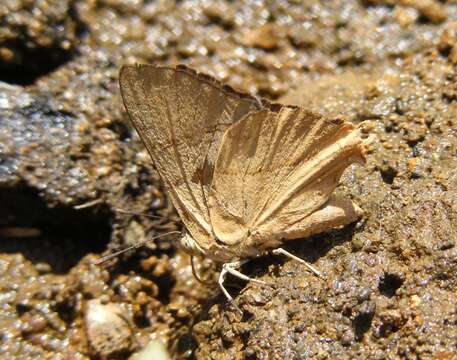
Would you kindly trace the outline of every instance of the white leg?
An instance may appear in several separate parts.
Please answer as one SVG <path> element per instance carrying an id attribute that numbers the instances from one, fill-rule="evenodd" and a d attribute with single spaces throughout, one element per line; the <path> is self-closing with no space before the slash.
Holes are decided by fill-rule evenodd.
<path id="1" fill-rule="evenodd" d="M 219 286 L 226 297 L 231 304 L 233 304 L 237 311 L 243 314 L 243 312 L 242 311 L 234 301 L 233 297 L 231 296 L 225 288 L 223 284 L 224 284 L 225 276 L 227 273 L 228 272 L 225 266 L 226 265 L 225 263 L 220 273 L 218 281 Z"/>
<path id="2" fill-rule="evenodd" d="M 235 262 L 227 263 L 223 264 L 222 269 L 220 273 L 218 283 L 222 291 L 227 298 L 235 307 L 238 311 L 242 314 L 241 310 L 235 303 L 232 296 L 228 292 L 225 288 L 223 284 L 224 284 L 225 276 L 228 272 L 234 276 L 246 281 L 250 281 L 262 285 L 268 285 L 266 282 L 256 279 L 250 277 L 236 270 L 237 266 L 238 268 L 249 260 L 241 260 Z"/>
<path id="3" fill-rule="evenodd" d="M 304 265 L 311 271 L 316 275 L 322 278 L 323 278 L 322 274 L 314 267 L 313 266 L 302 259 L 296 256 L 282 248 L 278 248 L 273 250 L 272 249 L 272 253 L 276 255 L 283 255 L 301 263 Z"/>
<path id="4" fill-rule="evenodd" d="M 266 282 L 256 279 L 250 277 L 242 273 L 235 269 L 235 267 L 238 267 L 247 262 L 246 260 L 241 262 L 242 261 L 232 263 L 228 263 L 223 265 L 226 269 L 226 271 L 234 276 L 246 281 L 250 281 L 261 285 L 268 285 Z"/>

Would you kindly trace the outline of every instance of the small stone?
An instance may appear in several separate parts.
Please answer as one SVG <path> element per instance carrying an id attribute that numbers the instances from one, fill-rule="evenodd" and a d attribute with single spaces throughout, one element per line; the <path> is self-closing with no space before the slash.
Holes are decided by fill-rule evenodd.
<path id="1" fill-rule="evenodd" d="M 347 346 L 351 344 L 352 341 L 354 341 L 354 335 L 352 331 L 351 330 L 347 330 L 342 336 L 341 339 L 341 343 L 343 346 Z"/>
<path id="2" fill-rule="evenodd" d="M 204 7 L 203 12 L 210 21 L 216 23 L 220 24 L 224 27 L 228 29 L 232 28 L 235 24 L 235 13 L 231 6 L 230 6 L 225 2 L 208 2 L 208 5 Z"/>
<path id="3" fill-rule="evenodd" d="M 88 301 L 86 309 L 85 320 L 86 333 L 93 356 L 97 356 L 103 359 L 109 358 L 115 354 L 123 353 L 129 351 L 132 341 L 131 329 L 127 321 L 122 315 L 122 311 L 116 304 L 101 304 L 100 300 L 96 299 Z"/>
<path id="4" fill-rule="evenodd" d="M 152 340 L 144 349 L 139 352 L 132 355 L 128 360 L 152 360 L 150 359 L 159 360 L 169 360 L 170 358 L 167 352 L 165 345 L 161 341 L 157 340 Z"/>
<path id="5" fill-rule="evenodd" d="M 447 250 L 452 249 L 455 245 L 455 244 L 452 239 L 446 239 L 448 240 L 443 240 L 438 243 L 438 249 L 441 250 Z"/>
<path id="6" fill-rule="evenodd" d="M 353 251 L 358 251 L 362 249 L 364 245 L 364 244 L 360 236 L 354 236 L 352 239 L 351 243 Z"/>
<path id="7" fill-rule="evenodd" d="M 255 349 L 252 347 L 248 346 L 244 351 L 244 355 L 248 358 L 249 358 L 253 357 L 256 353 Z"/>
<path id="8" fill-rule="evenodd" d="M 14 53 L 11 49 L 4 47 L 0 47 L 0 60 L 4 63 L 8 63 L 13 61 L 15 56 L 14 57 Z"/>
<path id="9" fill-rule="evenodd" d="M 295 47 L 300 48 L 312 48 L 319 44 L 320 39 L 318 33 L 310 30 L 301 24 L 297 24 L 297 26 L 292 27 L 288 32 L 288 36 Z"/>
<path id="10" fill-rule="evenodd" d="M 46 327 L 48 323 L 46 319 L 40 314 L 37 314 L 31 315 L 30 312 L 26 312 L 21 318 L 22 323 L 21 330 L 23 334 L 28 334 L 39 333 L 43 331 Z"/>
<path id="11" fill-rule="evenodd" d="M 228 330 L 222 334 L 222 340 L 228 343 L 233 343 L 235 335 L 232 330 Z"/>
<path id="12" fill-rule="evenodd" d="M 443 53 L 449 52 L 453 47 L 454 49 L 456 42 L 457 44 L 457 21 L 453 21 L 448 24 L 445 27 L 440 37 L 439 41 L 437 45 L 438 50 Z"/>
<path id="13" fill-rule="evenodd" d="M 176 302 L 177 303 L 171 303 L 169 306 L 169 310 L 173 312 L 178 318 L 189 318 L 191 315 L 189 311 L 181 304 Z"/>
<path id="14" fill-rule="evenodd" d="M 136 296 L 136 302 L 141 306 L 146 305 L 150 300 L 150 299 L 146 292 L 142 291 L 139 291 Z"/>
<path id="15" fill-rule="evenodd" d="M 397 6 L 395 9 L 394 14 L 396 20 L 400 25 L 401 26 L 405 28 L 411 26 L 416 20 L 418 16 L 418 12 L 416 9 L 406 8 L 401 6 Z"/>
<path id="16" fill-rule="evenodd" d="M 266 50 L 273 50 L 277 48 L 279 39 L 277 34 L 277 30 L 272 23 L 267 23 L 259 28 L 249 31 L 243 38 L 243 42 L 248 46 L 260 48 Z"/>
<path id="17" fill-rule="evenodd" d="M 184 308 L 181 308 L 177 311 L 176 316 L 179 318 L 186 319 L 184 318 L 189 318 L 191 315 L 188 310 Z"/>
<path id="18" fill-rule="evenodd" d="M 357 299 L 359 303 L 361 303 L 369 299 L 371 294 L 371 289 L 369 288 L 364 288 L 360 290 L 360 291 L 357 295 Z"/>
<path id="19" fill-rule="evenodd" d="M 386 310 L 379 314 L 379 317 L 383 325 L 375 331 L 379 337 L 386 336 L 392 333 L 397 331 L 405 324 L 407 319 L 401 314 L 399 310 L 395 309 L 390 310 Z"/>
<path id="20" fill-rule="evenodd" d="M 412 158 L 407 161 L 407 167 L 409 171 L 410 172 L 414 172 L 414 171 L 419 160 L 419 158 Z"/>
<path id="21" fill-rule="evenodd" d="M 433 23 L 440 23 L 446 20 L 447 14 L 444 6 L 435 0 L 402 0 L 401 3 L 405 6 L 409 6 L 416 9 L 421 15 L 429 21 Z"/>
<path id="22" fill-rule="evenodd" d="M 35 267 L 38 273 L 43 274 L 51 273 L 52 272 L 52 268 L 50 264 L 42 262 L 35 264 Z"/>
<path id="23" fill-rule="evenodd" d="M 380 170 L 381 176 L 384 182 L 388 184 L 392 184 L 394 180 L 397 176 L 399 172 L 396 164 L 386 161 L 384 161 L 380 167 Z"/>
<path id="24" fill-rule="evenodd" d="M 421 304 L 421 300 L 419 296 L 417 295 L 412 295 L 410 299 L 410 302 L 412 307 L 416 307 L 420 305 Z"/>

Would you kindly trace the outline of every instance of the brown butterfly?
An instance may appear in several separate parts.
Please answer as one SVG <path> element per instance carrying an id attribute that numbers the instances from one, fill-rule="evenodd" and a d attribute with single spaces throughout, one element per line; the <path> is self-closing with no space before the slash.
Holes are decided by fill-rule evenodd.
<path id="1" fill-rule="evenodd" d="M 232 300 L 222 283 L 227 272 L 247 280 L 263 283 L 240 273 L 236 268 L 250 258 L 258 256 L 270 250 L 302 261 L 279 247 L 285 240 L 302 238 L 353 222 L 361 215 L 361 209 L 350 200 L 332 195 L 344 170 L 353 162 L 363 162 L 366 142 L 361 136 L 361 130 L 340 119 L 328 119 L 299 107 L 276 104 L 239 92 L 209 76 L 198 73 L 184 66 L 174 68 L 149 65 L 123 66 L 120 73 L 120 87 L 126 110 L 149 153 L 187 230 L 179 242 L 188 253 L 202 255 L 223 264 L 219 283 L 224 294 Z M 304 263 L 318 274 L 310 264 Z"/>

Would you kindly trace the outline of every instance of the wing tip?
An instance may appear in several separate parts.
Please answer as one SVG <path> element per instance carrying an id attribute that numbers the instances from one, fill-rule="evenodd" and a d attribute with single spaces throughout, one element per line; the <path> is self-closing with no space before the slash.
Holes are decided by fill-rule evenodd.
<path id="1" fill-rule="evenodd" d="M 130 70 L 134 70 L 147 67 L 156 67 L 155 65 L 137 62 L 133 64 L 125 64 L 121 65 L 120 72 Z"/>
<path id="2" fill-rule="evenodd" d="M 126 82 L 131 76 L 134 73 L 138 66 L 138 64 L 132 65 L 124 65 L 126 64 L 122 65 L 119 71 L 119 82 L 121 89 L 121 91 Z"/>
<path id="3" fill-rule="evenodd" d="M 328 121 L 335 125 L 340 126 L 343 131 L 346 135 L 353 135 L 356 143 L 355 150 L 357 160 L 355 161 L 362 164 L 366 163 L 367 154 L 371 152 L 372 148 L 371 147 L 377 136 L 373 134 L 368 134 L 372 124 L 367 121 L 362 122 L 356 125 L 350 122 L 343 116 L 327 120 Z M 366 133 L 363 138 L 362 133 Z"/>

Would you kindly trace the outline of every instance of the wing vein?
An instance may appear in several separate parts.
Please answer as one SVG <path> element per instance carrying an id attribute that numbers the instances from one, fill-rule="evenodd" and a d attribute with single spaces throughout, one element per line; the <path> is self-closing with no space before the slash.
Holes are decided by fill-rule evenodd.
<path id="1" fill-rule="evenodd" d="M 165 106 L 167 115 L 166 118 L 169 125 L 168 127 L 170 130 L 169 134 L 170 136 L 170 140 L 175 157 L 177 161 L 176 161 L 183 178 L 184 183 L 196 207 L 200 210 L 199 204 L 191 187 L 188 180 L 187 174 L 184 168 L 182 159 L 177 146 L 177 141 L 173 126 L 171 119 L 172 119 L 172 115 L 170 109 L 168 101 L 165 101 L 166 107 Z"/>

